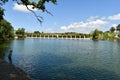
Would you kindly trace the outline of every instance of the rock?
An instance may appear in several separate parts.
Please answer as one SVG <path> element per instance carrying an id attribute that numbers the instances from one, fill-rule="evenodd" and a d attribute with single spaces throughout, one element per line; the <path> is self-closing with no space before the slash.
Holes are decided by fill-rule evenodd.
<path id="1" fill-rule="evenodd" d="M 14 66 L 15 65 L 10 64 L 5 61 L 1 59 L 0 60 L 0 80 L 32 80 L 30 78 L 24 71 L 19 68 Z"/>

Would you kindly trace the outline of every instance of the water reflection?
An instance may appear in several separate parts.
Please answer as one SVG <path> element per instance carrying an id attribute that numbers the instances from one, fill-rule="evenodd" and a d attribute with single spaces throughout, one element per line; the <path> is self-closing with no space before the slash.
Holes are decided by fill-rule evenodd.
<path id="1" fill-rule="evenodd" d="M 5 56 L 7 51 L 9 50 L 10 45 L 11 41 L 8 42 L 0 43 L 0 58 L 3 59 L 4 59 Z"/>

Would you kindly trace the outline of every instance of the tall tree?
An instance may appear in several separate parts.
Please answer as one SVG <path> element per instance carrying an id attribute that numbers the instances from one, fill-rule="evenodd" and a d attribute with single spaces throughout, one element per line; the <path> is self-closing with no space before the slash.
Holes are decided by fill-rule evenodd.
<path id="1" fill-rule="evenodd" d="M 115 30 L 114 26 L 113 28 L 112 26 L 110 29 L 111 32 L 114 32 Z"/>
<path id="2" fill-rule="evenodd" d="M 16 32 L 17 35 L 21 35 L 24 36 L 25 34 L 25 29 L 23 28 L 19 28 Z"/>
<path id="3" fill-rule="evenodd" d="M 120 31 L 120 24 L 116 27 L 117 31 Z"/>
<path id="4" fill-rule="evenodd" d="M 100 31 L 96 29 L 95 30 L 93 33 L 92 39 L 95 40 L 99 38 L 99 35 Z"/>
<path id="5" fill-rule="evenodd" d="M 3 20 L 0 21 L 0 40 L 7 40 L 11 38 L 13 38 L 14 30 L 11 24 L 7 21 L 3 19 Z"/>
<path id="6" fill-rule="evenodd" d="M 0 6 L 0 20 L 2 20 L 3 19 L 4 11 Z"/>
<path id="7" fill-rule="evenodd" d="M 8 21 L 4 19 L 3 14 L 4 16 L 4 8 L 3 10 L 1 6 L 0 8 L 0 41 L 2 41 L 10 39 L 14 37 L 14 30 L 12 26 Z"/>

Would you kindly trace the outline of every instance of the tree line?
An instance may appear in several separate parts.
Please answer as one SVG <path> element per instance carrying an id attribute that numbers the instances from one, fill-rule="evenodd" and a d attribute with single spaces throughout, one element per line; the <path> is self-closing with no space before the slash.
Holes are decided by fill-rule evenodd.
<path id="1" fill-rule="evenodd" d="M 112 27 L 108 30 L 110 31 L 106 31 L 104 32 L 97 29 L 96 29 L 91 33 L 92 35 L 92 39 L 95 40 L 101 39 L 104 40 L 109 40 L 120 39 L 120 25 L 119 23 L 116 27 Z"/>
<path id="2" fill-rule="evenodd" d="M 117 26 L 115 27 L 117 28 L 111 27 L 109 31 L 104 32 L 97 29 L 93 31 L 93 32 L 89 34 L 77 33 L 63 33 L 59 34 L 61 37 L 61 35 L 63 36 L 67 36 L 65 35 L 70 36 L 79 36 L 79 35 L 83 37 L 84 36 L 92 38 L 93 40 L 100 39 L 106 40 L 108 39 L 113 40 L 111 39 L 119 38 L 120 36 L 120 24 Z M 6 40 L 12 39 L 14 36 L 14 30 L 12 26 L 8 21 L 4 19 L 3 14 L 4 16 L 4 9 L 1 7 L 7 2 L 11 0 L 0 0 L 0 42 Z M 43 21 L 43 18 L 35 13 L 31 8 L 30 10 L 28 6 L 31 5 L 33 9 L 38 9 L 40 11 L 46 12 L 52 15 L 49 11 L 47 11 L 45 4 L 48 2 L 50 2 L 54 4 L 56 4 L 57 0 L 40 0 L 36 1 L 26 0 L 13 0 L 11 1 L 16 1 L 19 5 L 23 5 L 26 6 L 27 9 L 32 12 L 38 21 L 41 22 Z M 19 28 L 15 33 L 20 36 L 24 36 L 26 34 L 28 36 L 30 36 L 32 33 L 35 37 L 37 34 L 38 38 L 40 35 L 48 35 L 44 33 L 39 33 L 38 35 L 38 32 L 30 33 L 25 33 L 25 29 L 23 28 Z"/>
<path id="3" fill-rule="evenodd" d="M 6 20 L 5 20 L 3 16 L 4 15 L 4 11 L 1 7 L 0 10 L 0 42 L 11 39 L 15 38 L 14 37 L 14 29 L 11 24 L 12 23 L 10 23 Z"/>
<path id="4" fill-rule="evenodd" d="M 15 34 L 17 34 L 15 35 L 21 38 L 30 37 L 58 37 L 56 36 L 66 38 L 66 37 L 69 38 L 90 38 L 94 40 L 109 40 L 120 39 L 120 24 L 115 27 L 112 27 L 108 30 L 110 31 L 106 31 L 104 32 L 97 29 L 95 29 L 95 30 L 88 34 L 82 33 L 71 32 L 59 33 L 47 33 L 36 31 L 29 33 L 30 32 L 25 32 L 25 28 L 18 28 L 20 29 L 16 30 Z"/>

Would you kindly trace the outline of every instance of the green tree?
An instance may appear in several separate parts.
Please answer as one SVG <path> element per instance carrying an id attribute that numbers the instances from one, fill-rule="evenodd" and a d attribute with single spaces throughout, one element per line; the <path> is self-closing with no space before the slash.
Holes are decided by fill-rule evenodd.
<path id="1" fill-rule="evenodd" d="M 116 26 L 117 31 L 120 31 L 120 24 Z"/>
<path id="2" fill-rule="evenodd" d="M 33 36 L 36 37 L 40 37 L 40 32 L 38 31 L 34 31 Z"/>
<path id="3" fill-rule="evenodd" d="M 0 41 L 8 40 L 14 37 L 14 30 L 12 26 L 8 21 L 4 19 L 3 14 L 4 16 L 4 8 L 3 10 L 0 6 Z"/>
<path id="4" fill-rule="evenodd" d="M 40 32 L 38 31 L 34 31 L 35 34 L 40 34 Z"/>
<path id="5" fill-rule="evenodd" d="M 120 30 L 120 23 L 116 28 L 119 32 Z"/>
<path id="6" fill-rule="evenodd" d="M 0 6 L 0 21 L 3 19 L 4 11 Z"/>
<path id="7" fill-rule="evenodd" d="M 7 21 L 3 19 L 3 20 L 0 21 L 0 40 L 6 40 L 10 39 L 14 37 L 13 34 L 14 34 L 14 30 L 11 24 Z"/>
<path id="8" fill-rule="evenodd" d="M 110 29 L 111 32 L 114 32 L 115 30 L 114 26 L 113 28 L 112 26 Z"/>
<path id="9" fill-rule="evenodd" d="M 120 38 L 120 23 L 117 27 L 116 25 L 116 30 L 118 31 L 118 35 Z"/>
<path id="10" fill-rule="evenodd" d="M 46 5 L 45 4 L 49 2 L 54 3 L 52 4 L 56 4 L 57 0 L 40 0 L 36 1 L 28 0 L 12 0 L 12 1 L 16 1 L 19 5 L 23 5 L 26 6 L 27 9 L 32 12 L 39 22 L 42 22 L 43 20 L 43 18 L 37 14 L 37 13 L 32 10 L 35 9 L 36 9 L 43 12 L 46 12 L 52 15 L 48 10 L 47 12 Z M 3 6 L 5 3 L 10 1 L 11 0 L 0 0 L 0 40 L 3 40 L 7 38 L 8 35 L 9 37 L 14 35 L 12 34 L 13 32 L 13 28 L 10 23 L 5 20 L 4 19 L 3 14 L 4 16 L 4 11 Z M 31 9 L 27 6 L 32 6 L 32 9 Z M 22 31 L 23 31 L 22 34 L 24 32 L 24 28 Z M 20 31 L 16 32 L 19 33 L 19 32 Z"/>
<path id="11" fill-rule="evenodd" d="M 19 36 L 24 36 L 25 34 L 25 29 L 23 28 L 18 28 L 20 29 L 16 30 L 16 34 Z"/>
<path id="12" fill-rule="evenodd" d="M 95 29 L 93 33 L 92 39 L 94 40 L 99 39 L 99 35 L 100 31 L 96 29 Z"/>
<path id="13" fill-rule="evenodd" d="M 116 26 L 117 31 L 119 31 L 120 33 L 120 24 Z"/>

